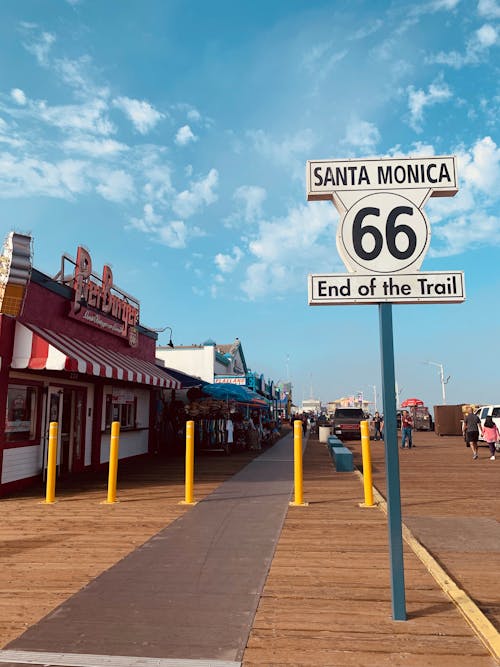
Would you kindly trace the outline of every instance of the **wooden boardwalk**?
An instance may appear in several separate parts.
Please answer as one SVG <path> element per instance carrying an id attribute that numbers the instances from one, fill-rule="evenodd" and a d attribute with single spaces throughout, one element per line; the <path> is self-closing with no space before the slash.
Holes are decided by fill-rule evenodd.
<path id="1" fill-rule="evenodd" d="M 311 440 L 304 459 L 304 494 L 309 507 L 290 508 L 244 656 L 245 667 L 257 665 L 366 666 L 378 667 L 408 665 L 419 667 L 434 665 L 457 667 L 480 667 L 497 664 L 455 607 L 407 545 L 404 549 L 407 622 L 392 622 L 387 526 L 385 515 L 378 509 L 359 508 L 358 503 L 363 501 L 363 487 L 356 473 L 334 473 L 324 444 Z M 499 628 L 500 579 L 496 576 L 500 546 L 498 538 L 499 501 L 490 502 L 498 483 L 500 473 L 486 457 L 486 450 L 481 450 L 482 458 L 474 463 L 460 438 L 439 438 L 432 433 L 417 433 L 415 449 L 400 451 L 403 518 L 419 528 L 418 534 L 424 534 L 435 553 Z M 385 493 L 383 443 L 372 442 L 374 482 Z M 487 521 L 477 525 L 476 538 L 483 531 L 481 539 L 465 543 L 457 532 L 463 524 L 470 525 L 476 515 Z M 355 463 L 361 465 L 360 442 L 347 443 L 355 452 Z M 447 517 L 451 523 L 443 523 L 441 517 Z M 455 548 L 458 539 L 462 548 Z"/>
<path id="2" fill-rule="evenodd" d="M 392 621 L 386 517 L 380 509 L 360 509 L 363 488 L 357 473 L 335 473 L 325 446 L 312 439 L 307 446 L 304 462 L 304 489 L 308 507 L 290 507 L 244 654 L 243 666 L 266 665 L 390 666 L 492 667 L 496 662 L 408 545 L 404 547 L 408 622 Z M 57 505 L 42 506 L 33 492 L 2 500 L 2 549 L 0 553 L 0 643 L 4 646 L 101 573 L 191 508 L 177 504 L 183 498 L 183 460 L 173 459 L 120 469 L 118 492 L 120 503 L 110 506 L 99 504 L 105 497 L 105 476 L 59 490 Z M 500 505 L 493 495 L 498 486 L 500 460 L 490 463 L 483 447 L 480 460 L 474 462 L 460 438 L 439 438 L 433 434 L 416 434 L 416 449 L 400 451 L 403 518 L 499 629 L 500 583 L 495 575 L 499 555 L 498 524 Z M 254 452 L 243 452 L 227 458 L 216 454 L 199 456 L 196 465 L 195 497 L 200 500 L 254 458 Z M 384 493 L 383 443 L 372 443 L 375 485 Z M 360 443 L 351 443 L 356 463 L 360 464 Z"/>

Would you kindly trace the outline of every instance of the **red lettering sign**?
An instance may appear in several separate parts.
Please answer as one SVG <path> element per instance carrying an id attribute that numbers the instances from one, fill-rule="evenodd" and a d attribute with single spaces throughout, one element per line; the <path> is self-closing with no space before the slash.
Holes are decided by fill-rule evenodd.
<path id="1" fill-rule="evenodd" d="M 108 265 L 104 265 L 100 283 L 93 279 L 91 257 L 87 250 L 80 246 L 78 247 L 73 280 L 74 298 L 70 315 L 93 326 L 128 339 L 131 346 L 137 346 L 137 326 L 139 322 L 139 305 L 137 301 L 120 294 L 118 289 L 114 286 L 112 270 Z"/>

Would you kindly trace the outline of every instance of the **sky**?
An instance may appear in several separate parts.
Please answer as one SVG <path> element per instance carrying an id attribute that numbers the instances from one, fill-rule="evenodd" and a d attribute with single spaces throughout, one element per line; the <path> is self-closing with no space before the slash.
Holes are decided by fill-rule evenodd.
<path id="1" fill-rule="evenodd" d="M 446 403 L 499 403 L 500 391 L 495 351 L 500 337 L 499 209 L 500 199 L 500 4 L 498 0 L 429 0 L 424 2 L 353 0 L 230 1 L 176 0 L 1 0 L 0 11 L 0 236 L 13 230 L 34 236 L 34 267 L 52 276 L 58 272 L 63 252 L 75 257 L 79 244 L 89 249 L 96 272 L 106 263 L 112 266 L 115 284 L 141 301 L 141 323 L 151 328 L 171 327 L 175 345 L 200 344 L 210 338 L 223 345 L 239 337 L 248 367 L 275 382 L 292 381 L 295 404 L 313 396 L 325 402 L 361 392 L 381 409 L 381 369 L 378 307 L 374 305 L 309 307 L 306 276 L 312 273 L 347 273 L 335 246 L 339 215 L 331 202 L 306 201 L 306 160 L 447 155 L 457 156 L 459 191 L 454 198 L 432 198 L 424 208 L 433 233 L 421 271 L 464 271 L 467 300 L 461 304 L 393 305 L 394 351 L 398 398 L 420 397 L 429 407 L 443 402 L 439 363 L 444 368 Z M 168 331 L 159 336 L 160 345 L 168 342 Z"/>

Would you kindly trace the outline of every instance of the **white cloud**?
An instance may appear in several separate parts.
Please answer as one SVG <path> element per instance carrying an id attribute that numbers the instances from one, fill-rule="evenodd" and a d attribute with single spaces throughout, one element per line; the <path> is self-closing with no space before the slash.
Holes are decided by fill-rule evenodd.
<path id="1" fill-rule="evenodd" d="M 187 145 L 188 143 L 197 141 L 198 137 L 194 135 L 189 125 L 183 125 L 177 132 L 175 138 L 175 144 L 182 146 Z"/>
<path id="2" fill-rule="evenodd" d="M 190 121 L 195 122 L 200 122 L 202 118 L 201 115 L 197 109 L 192 108 L 188 111 L 187 116 Z"/>
<path id="3" fill-rule="evenodd" d="M 155 238 L 158 242 L 171 248 L 185 248 L 188 235 L 188 229 L 182 220 L 174 220 L 164 225 L 162 216 L 157 214 L 151 204 L 145 204 L 143 211 L 143 218 L 132 218 L 129 227 L 137 230 Z"/>
<path id="4" fill-rule="evenodd" d="M 62 184 L 71 192 L 75 194 L 84 192 L 89 190 L 89 183 L 86 174 L 88 166 L 86 162 L 75 160 L 64 160 L 58 164 Z"/>
<path id="5" fill-rule="evenodd" d="M 498 44 L 499 40 L 498 32 L 496 28 L 490 24 L 485 24 L 475 31 L 467 43 L 465 53 L 460 53 L 456 51 L 446 52 L 440 52 L 435 55 L 426 58 L 426 62 L 447 65 L 459 69 L 467 65 L 472 65 L 480 63 L 486 57 L 488 49 Z"/>
<path id="6" fill-rule="evenodd" d="M 272 138 L 262 130 L 249 131 L 248 135 L 252 141 L 254 150 L 267 159 L 279 166 L 286 166 L 288 173 L 291 173 L 295 178 L 303 180 L 304 176 L 304 165 L 306 160 L 310 158 L 310 152 L 314 144 L 314 136 L 312 130 L 306 129 L 286 138 L 281 141 L 277 141 Z"/>
<path id="7" fill-rule="evenodd" d="M 260 222 L 257 237 L 249 243 L 249 249 L 255 260 L 247 269 L 241 288 L 250 299 L 255 299 L 271 293 L 283 294 L 305 284 L 307 273 L 314 271 L 331 271 L 337 254 L 335 248 L 335 224 L 337 216 L 334 206 L 330 203 L 315 202 L 291 209 L 286 217 Z"/>
<path id="8" fill-rule="evenodd" d="M 22 106 L 26 105 L 27 99 L 25 94 L 21 89 L 17 88 L 13 88 L 15 89 L 12 89 L 10 94 L 11 94 L 12 99 L 18 104 Z"/>
<path id="9" fill-rule="evenodd" d="M 53 43 L 55 42 L 56 38 L 54 34 L 46 32 L 42 32 L 40 36 L 36 38 L 32 38 L 33 31 L 37 29 L 37 25 L 24 23 L 21 27 L 28 33 L 28 37 L 32 37 L 30 41 L 23 42 L 23 45 L 29 53 L 35 56 L 39 64 L 44 67 L 48 67 L 48 57 Z"/>
<path id="10" fill-rule="evenodd" d="M 350 146 L 364 152 L 373 152 L 380 141 L 381 137 L 378 129 L 374 124 L 367 121 L 357 119 L 353 119 L 349 123 L 346 129 L 346 134 L 342 143 Z"/>
<path id="11" fill-rule="evenodd" d="M 75 193 L 84 191 L 87 187 L 83 173 L 85 164 L 75 161 L 64 161 L 58 164 L 31 157 L 20 158 L 4 151 L 0 156 L 0 197 L 6 198 L 17 197 L 44 196 L 66 199 L 71 199 Z"/>
<path id="12" fill-rule="evenodd" d="M 475 35 L 477 44 L 479 49 L 486 49 L 492 46 L 497 43 L 498 39 L 498 31 L 491 24 L 486 24 L 476 31 Z"/>
<path id="13" fill-rule="evenodd" d="M 99 183 L 96 187 L 96 191 L 105 199 L 119 203 L 133 199 L 135 195 L 134 182 L 131 176 L 122 170 L 111 170 L 99 169 L 96 174 Z"/>
<path id="14" fill-rule="evenodd" d="M 123 111 L 125 115 L 129 118 L 139 133 L 145 134 L 155 127 L 155 126 L 165 115 L 158 111 L 148 102 L 126 97 L 119 97 L 113 100 L 113 105 Z"/>
<path id="15" fill-rule="evenodd" d="M 456 196 L 451 199 L 432 198 L 427 205 L 430 219 L 433 224 L 433 239 L 439 243 L 432 243 L 429 256 L 438 257 L 458 254 L 468 250 L 470 246 L 489 245 L 496 245 L 499 237 L 494 228 L 498 229 L 499 218 L 489 210 L 497 211 L 500 197 L 497 193 L 497 187 L 500 177 L 500 149 L 490 137 L 484 137 L 468 149 L 463 148 L 456 151 L 460 190 Z"/>
<path id="16" fill-rule="evenodd" d="M 484 193 L 495 193 L 500 181 L 500 149 L 488 135 L 482 139 L 477 141 L 470 151 L 458 152 L 458 163 L 459 175 L 464 181 L 466 186 L 475 189 Z"/>
<path id="17" fill-rule="evenodd" d="M 92 61 L 90 57 L 86 55 L 74 60 L 66 58 L 55 59 L 53 63 L 53 67 L 56 73 L 64 83 L 72 89 L 78 98 L 85 100 L 96 98 L 109 99 L 109 89 L 105 86 L 100 86 L 96 85 L 88 71 L 92 65 Z"/>
<path id="18" fill-rule="evenodd" d="M 432 11 L 447 10 L 451 10 L 456 8 L 461 0 L 434 0 L 428 5 Z"/>
<path id="19" fill-rule="evenodd" d="M 482 245 L 495 246 L 500 246 L 500 236 L 498 232 L 500 224 L 500 216 L 486 216 L 482 213 L 473 213 L 466 216 L 461 216 L 445 224 L 436 227 L 433 233 L 443 244 L 437 248 L 432 247 L 429 252 L 429 257 L 440 257 L 456 255 Z"/>
<path id="20" fill-rule="evenodd" d="M 219 253 L 215 256 L 214 260 L 219 270 L 223 273 L 232 273 L 242 258 L 243 257 L 243 253 L 239 247 L 235 246 L 232 251 L 232 255 Z"/>
<path id="21" fill-rule="evenodd" d="M 348 39 L 353 40 L 359 40 L 363 39 L 379 30 L 383 27 L 384 23 L 382 19 L 376 19 L 376 20 L 361 27 L 351 35 L 348 36 Z"/>
<path id="22" fill-rule="evenodd" d="M 49 106 L 43 101 L 30 105 L 30 113 L 49 124 L 57 127 L 65 131 L 70 131 L 77 130 L 83 132 L 89 132 L 94 134 L 107 135 L 114 133 L 116 129 L 115 127 L 106 116 L 107 106 L 106 102 L 100 99 L 96 99 L 80 105 L 71 105 Z"/>
<path id="23" fill-rule="evenodd" d="M 218 173 L 216 169 L 211 169 L 205 178 L 191 184 L 190 189 L 182 191 L 175 197 L 172 208 L 176 214 L 183 218 L 189 217 L 195 214 L 202 206 L 214 203 L 217 199 L 217 195 L 214 191 L 218 184 Z"/>
<path id="24" fill-rule="evenodd" d="M 347 50 L 335 51 L 336 44 L 332 40 L 318 44 L 314 44 L 304 56 L 302 62 L 305 69 L 323 79 L 327 76 L 337 63 L 344 59 L 348 52 Z"/>
<path id="25" fill-rule="evenodd" d="M 423 119 L 424 110 L 428 107 L 447 101 L 452 97 L 451 91 L 447 84 L 442 82 L 437 81 L 430 85 L 427 92 L 421 89 L 415 90 L 413 86 L 408 87 L 408 101 L 410 113 L 410 124 L 416 132 L 421 131 L 421 123 Z"/>
<path id="26" fill-rule="evenodd" d="M 99 139 L 81 137 L 66 140 L 63 144 L 63 148 L 67 151 L 78 153 L 82 153 L 94 157 L 105 157 L 114 156 L 122 152 L 129 150 L 128 146 L 112 139 Z"/>
<path id="27" fill-rule="evenodd" d="M 24 139 L 20 139 L 13 130 L 9 126 L 4 119 L 0 117 L 0 143 L 6 144 L 12 147 L 18 148 L 25 145 L 26 143 Z"/>
<path id="28" fill-rule="evenodd" d="M 177 249 L 185 248 L 187 244 L 188 239 L 204 235 L 203 231 L 197 227 L 193 227 L 189 228 L 184 221 L 179 220 L 175 220 L 165 223 L 162 215 L 157 213 L 152 204 L 146 203 L 143 208 L 143 214 L 141 218 L 133 217 L 130 221 L 126 228 L 133 229 L 146 234 L 158 242 L 169 247 Z"/>
<path id="29" fill-rule="evenodd" d="M 242 208 L 242 214 L 244 222 L 253 222 L 262 215 L 262 205 L 268 195 L 264 188 L 257 186 L 241 186 L 236 189 L 233 198 Z"/>
<path id="30" fill-rule="evenodd" d="M 500 6 L 496 0 L 479 0 L 478 5 L 478 11 L 479 15 L 489 19 L 496 19 L 500 18 Z"/>
<path id="31" fill-rule="evenodd" d="M 161 243 L 169 247 L 178 249 L 186 247 L 186 241 L 188 233 L 187 227 L 183 221 L 173 221 L 158 229 L 158 237 Z"/>

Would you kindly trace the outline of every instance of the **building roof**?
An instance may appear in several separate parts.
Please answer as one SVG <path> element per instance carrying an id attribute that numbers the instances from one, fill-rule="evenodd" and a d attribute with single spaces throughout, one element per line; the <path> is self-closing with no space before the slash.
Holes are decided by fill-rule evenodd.
<path id="1" fill-rule="evenodd" d="M 160 370 L 165 372 L 169 376 L 177 380 L 181 383 L 181 388 L 185 389 L 198 386 L 202 386 L 208 383 L 198 377 L 193 376 L 182 372 L 178 370 L 161 366 L 157 366 Z"/>

